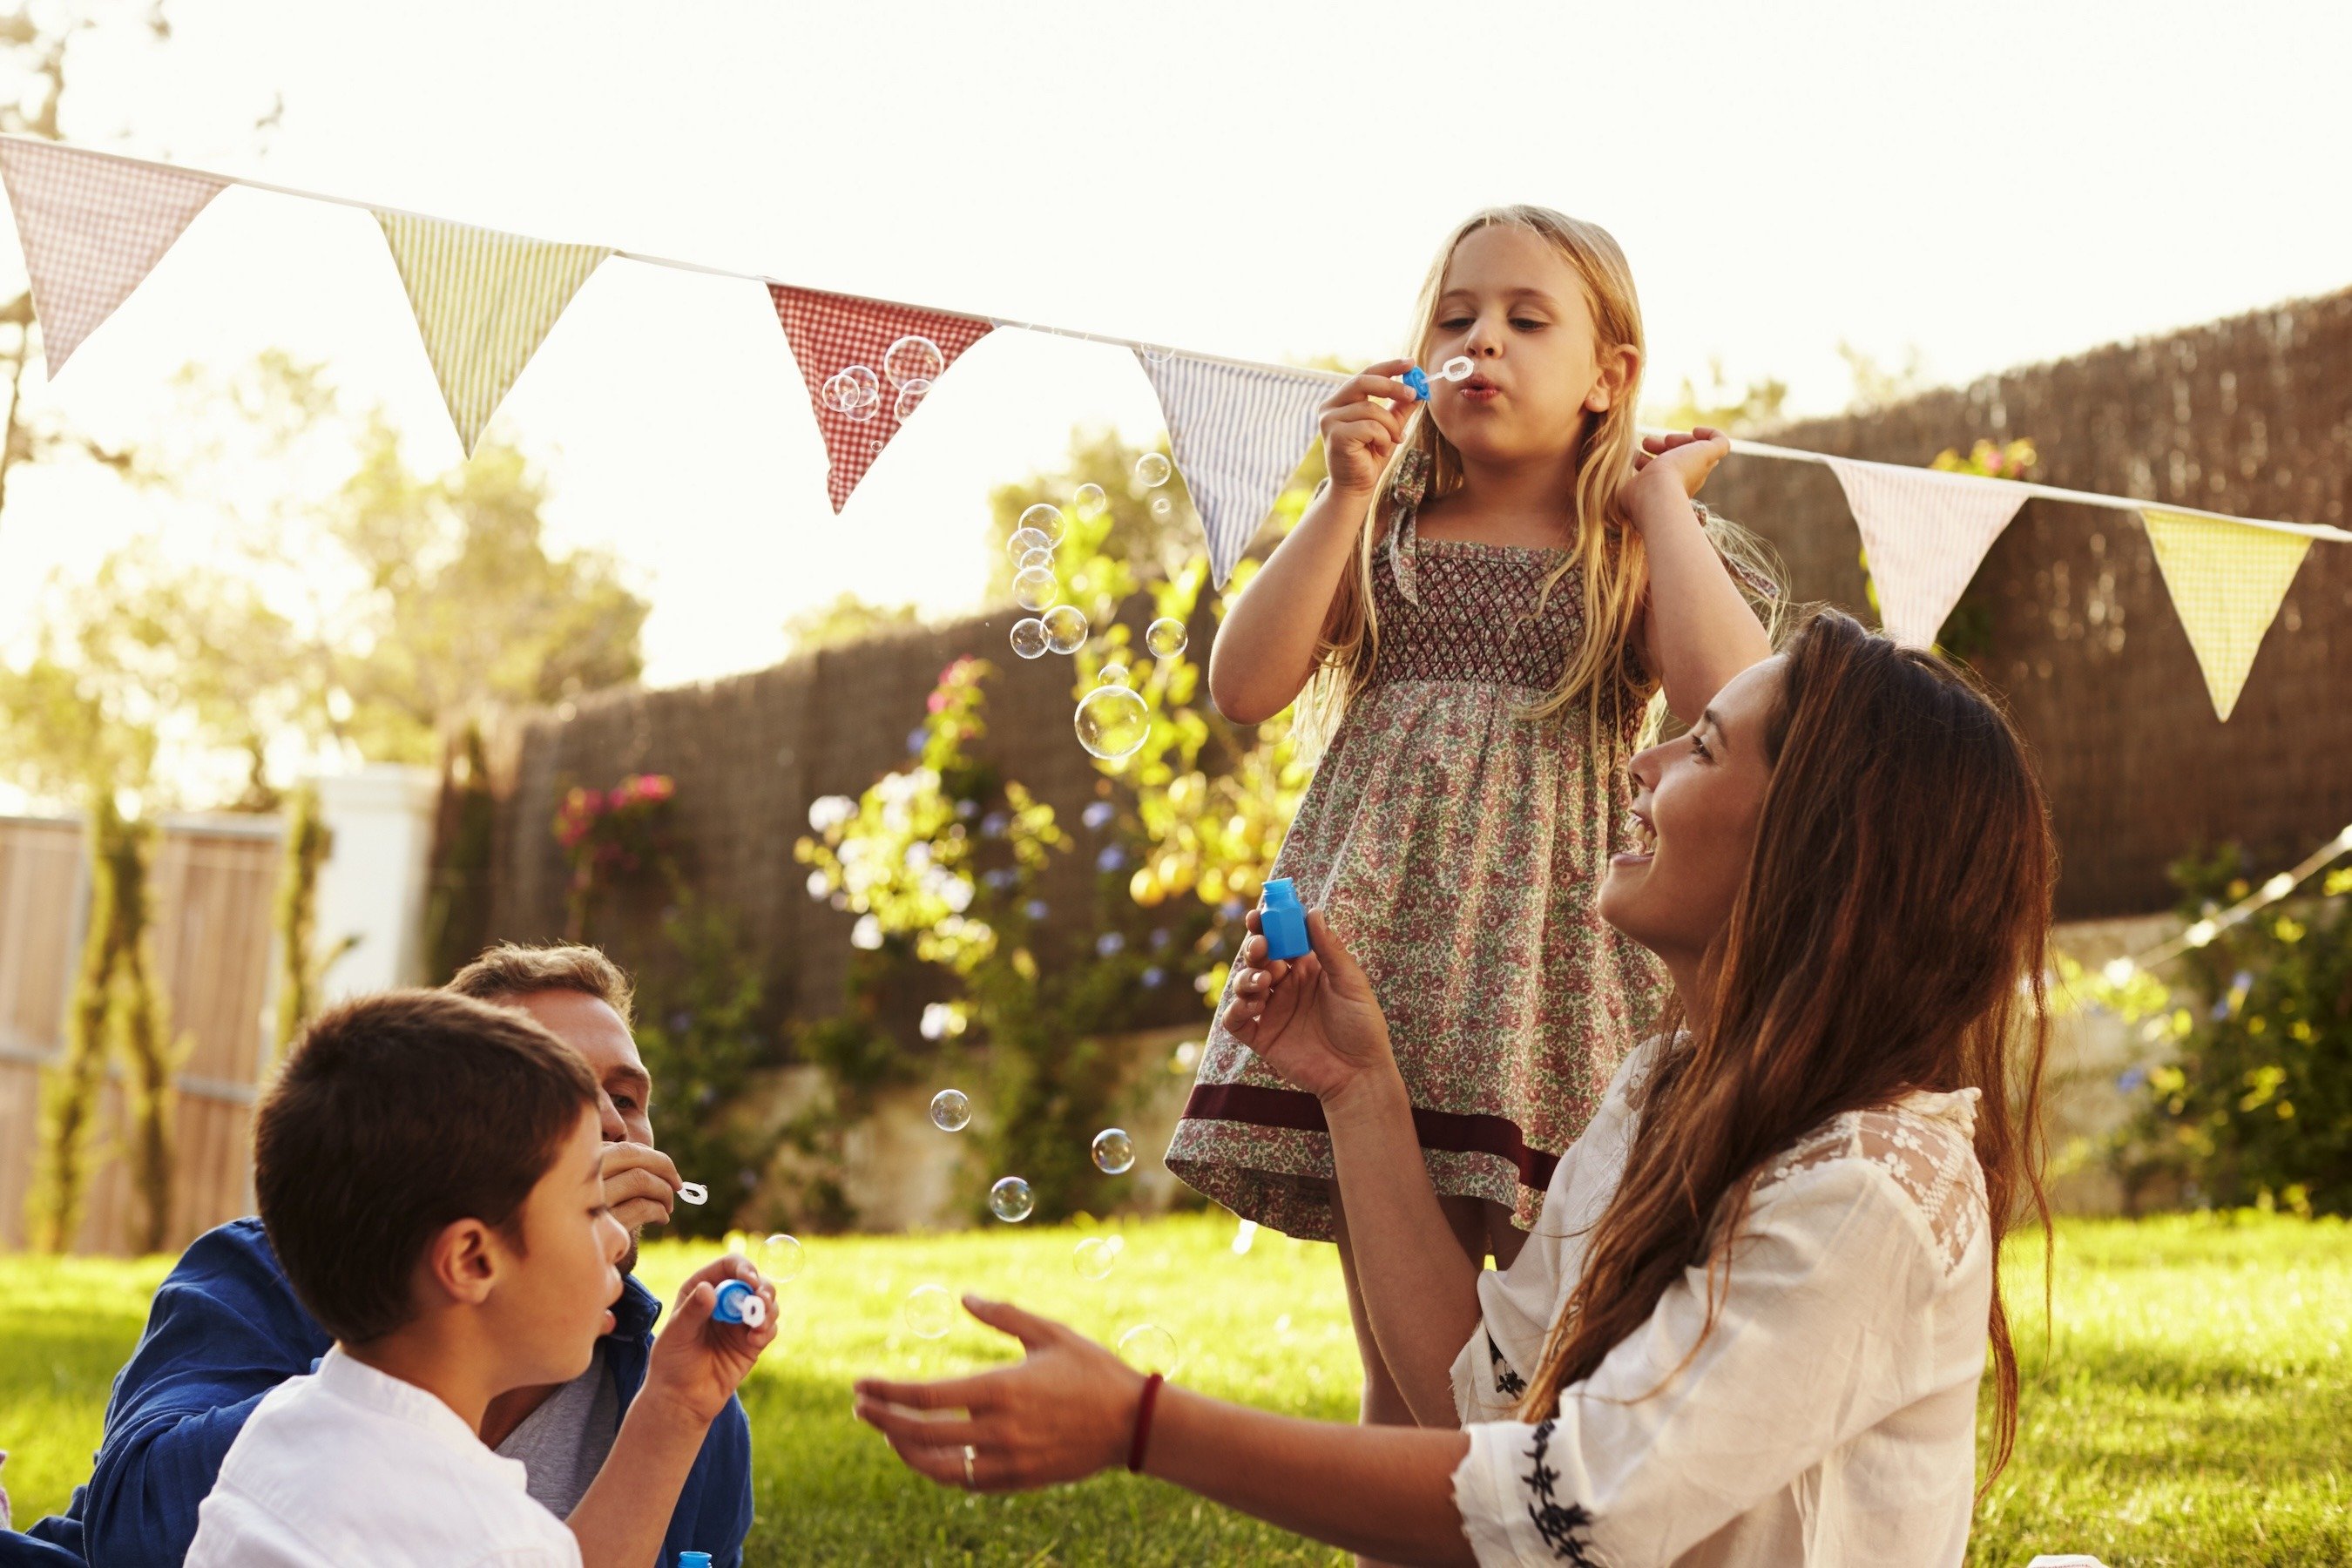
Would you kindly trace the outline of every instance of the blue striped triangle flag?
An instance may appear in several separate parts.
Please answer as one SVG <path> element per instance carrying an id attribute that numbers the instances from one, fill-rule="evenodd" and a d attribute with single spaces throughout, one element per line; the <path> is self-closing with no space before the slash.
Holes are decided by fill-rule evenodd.
<path id="1" fill-rule="evenodd" d="M 611 249 L 597 246 L 555 243 L 430 218 L 379 210 L 375 212 L 415 312 L 424 344 L 467 454 L 471 457 L 482 428 L 572 297 Z"/>
<path id="2" fill-rule="evenodd" d="M 1317 435 L 1317 409 L 1337 382 L 1329 374 L 1240 365 L 1156 351 L 1137 353 L 1139 362 L 1155 388 L 1166 422 L 1173 458 L 1203 522 L 1213 581 L 1221 588 Z"/>

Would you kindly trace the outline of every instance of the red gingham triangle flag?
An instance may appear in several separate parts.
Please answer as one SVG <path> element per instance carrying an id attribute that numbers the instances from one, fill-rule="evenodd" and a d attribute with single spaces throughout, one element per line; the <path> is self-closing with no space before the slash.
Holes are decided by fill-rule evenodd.
<path id="1" fill-rule="evenodd" d="M 0 140 L 0 167 L 16 215 L 42 335 L 47 374 L 54 380 L 76 347 L 125 300 L 225 184 L 214 178 L 33 141 Z"/>
<path id="2" fill-rule="evenodd" d="M 794 359 L 803 376 L 830 459 L 828 491 L 834 510 L 839 511 L 882 447 L 900 429 L 899 391 L 885 373 L 885 356 L 898 339 L 918 336 L 936 344 L 942 357 L 941 372 L 994 326 L 987 319 L 875 302 L 848 296 L 770 284 L 770 291 Z M 847 412 L 828 405 L 824 390 L 827 380 L 853 364 L 866 367 L 877 377 L 878 402 Z"/>

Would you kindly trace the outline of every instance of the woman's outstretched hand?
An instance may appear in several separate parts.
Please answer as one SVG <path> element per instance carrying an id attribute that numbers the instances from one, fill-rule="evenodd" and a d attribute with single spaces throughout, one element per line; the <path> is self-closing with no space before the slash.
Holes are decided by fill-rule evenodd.
<path id="1" fill-rule="evenodd" d="M 1318 910 L 1307 913 L 1311 952 L 1292 962 L 1268 960 L 1258 911 L 1251 910 L 1234 995 L 1221 1021 L 1227 1031 L 1246 1045 L 1287 1082 L 1327 1101 L 1370 1074 L 1394 1073 L 1395 1066 L 1386 1023 L 1367 975 Z"/>
<path id="2" fill-rule="evenodd" d="M 1145 1378 L 1111 1352 L 1068 1328 L 1007 1304 L 966 1295 L 962 1303 L 974 1318 L 1020 1341 L 1027 1356 L 1017 1364 L 963 1378 L 922 1384 L 863 1378 L 854 1385 L 856 1416 L 877 1428 L 908 1467 L 943 1485 L 985 1491 L 1025 1489 L 1079 1479 L 1127 1460 Z"/>

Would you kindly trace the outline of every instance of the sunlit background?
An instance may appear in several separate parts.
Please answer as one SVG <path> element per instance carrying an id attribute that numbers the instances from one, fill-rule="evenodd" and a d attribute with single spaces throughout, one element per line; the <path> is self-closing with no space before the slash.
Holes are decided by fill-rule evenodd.
<path id="1" fill-rule="evenodd" d="M 548 237 L 606 243 L 825 287 L 1277 361 L 1390 353 L 1433 248 L 1451 223 L 1482 203 L 1538 201 L 1604 222 L 1630 251 L 1647 310 L 1654 405 L 1681 382 L 1785 380 L 1790 413 L 1834 411 L 1855 395 L 1855 372 L 1946 382 L 2340 286 L 2352 275 L 2352 213 L 2321 178 L 2352 150 L 2338 96 L 2352 11 L 2286 5 L 2229 19 L 2198 6 L 1297 6 L 362 4 L 173 4 L 167 42 L 127 23 L 83 33 L 58 122 L 68 140 Z M 582 290 L 490 426 L 540 466 L 557 544 L 608 546 L 651 604 L 646 679 L 668 684 L 759 667 L 785 654 L 787 616 L 843 594 L 950 615 L 982 593 L 985 492 L 1060 458 L 1076 426 L 1155 434 L 1159 411 L 1132 360 L 1116 348 L 1002 331 L 962 360 L 838 518 L 824 500 L 823 456 L 784 339 L 759 286 L 612 260 Z M 51 386 L 28 374 L 26 405 L 100 443 L 202 444 L 215 417 L 174 385 L 191 362 L 226 378 L 272 346 L 322 364 L 352 418 L 380 405 L 428 474 L 461 456 L 380 233 L 366 212 L 231 188 Z M 20 658 L 42 598 L 143 527 L 200 554 L 218 511 L 127 488 L 100 466 L 23 465 L 0 518 L 0 650 Z M 299 489 L 301 477 L 257 461 L 228 467 L 230 494 L 257 510 Z M 0 265 L 22 276 L 9 225 Z"/>

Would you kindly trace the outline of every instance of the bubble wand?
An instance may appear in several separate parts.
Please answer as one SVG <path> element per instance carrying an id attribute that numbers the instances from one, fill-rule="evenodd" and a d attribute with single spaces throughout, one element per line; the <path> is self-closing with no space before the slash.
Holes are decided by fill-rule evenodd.
<path id="1" fill-rule="evenodd" d="M 1467 379 L 1476 372 L 1474 362 L 1466 356 L 1457 355 L 1446 361 L 1435 374 L 1434 379 L 1449 382 L 1460 382 Z M 1432 375 L 1416 365 L 1407 370 L 1401 378 L 1414 393 L 1416 401 L 1427 401 L 1431 395 Z"/>

